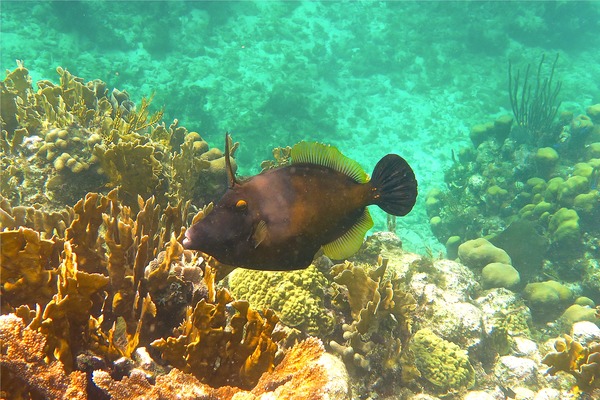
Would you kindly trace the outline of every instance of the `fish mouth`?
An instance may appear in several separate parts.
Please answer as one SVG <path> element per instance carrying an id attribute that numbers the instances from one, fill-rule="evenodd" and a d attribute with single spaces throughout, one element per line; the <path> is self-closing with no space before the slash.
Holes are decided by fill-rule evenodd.
<path id="1" fill-rule="evenodd" d="M 190 249 L 190 248 L 192 241 L 190 237 L 189 236 L 189 230 L 190 229 L 186 230 L 184 239 L 183 240 L 183 247 L 186 249 Z"/>

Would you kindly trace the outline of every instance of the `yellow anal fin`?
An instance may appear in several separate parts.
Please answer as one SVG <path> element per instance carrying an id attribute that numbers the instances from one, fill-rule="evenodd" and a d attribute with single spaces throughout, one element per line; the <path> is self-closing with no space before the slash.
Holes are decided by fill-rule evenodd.
<path id="1" fill-rule="evenodd" d="M 332 259 L 337 260 L 345 259 L 356 253 L 358 251 L 362 244 L 367 231 L 373 227 L 373 221 L 367 208 L 365 208 L 364 212 L 355 224 L 345 233 L 337 239 L 323 246 L 323 248 L 325 255 Z"/>

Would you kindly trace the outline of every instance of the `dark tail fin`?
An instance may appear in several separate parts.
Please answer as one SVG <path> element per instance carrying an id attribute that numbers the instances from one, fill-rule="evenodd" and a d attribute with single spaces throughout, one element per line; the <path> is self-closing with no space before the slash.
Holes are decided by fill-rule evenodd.
<path id="1" fill-rule="evenodd" d="M 374 189 L 373 203 L 377 205 L 387 213 L 398 216 L 403 216 L 410 212 L 416 202 L 417 192 L 417 182 L 413 170 L 403 158 L 395 154 L 388 154 L 378 162 L 372 174 L 371 183 Z"/>

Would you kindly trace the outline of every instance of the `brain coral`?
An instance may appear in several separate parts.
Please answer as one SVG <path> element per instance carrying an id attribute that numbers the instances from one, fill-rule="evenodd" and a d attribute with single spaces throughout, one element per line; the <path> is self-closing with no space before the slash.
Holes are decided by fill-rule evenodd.
<path id="1" fill-rule="evenodd" d="M 324 288 L 330 286 L 327 278 L 319 271 L 315 265 L 311 265 L 304 270 L 285 272 L 257 271 L 242 269 L 235 270 L 229 277 L 229 286 L 235 298 L 248 300 L 253 307 L 258 309 L 268 307 L 276 311 L 280 317 L 282 322 L 291 327 L 295 327 L 312 335 L 323 335 L 331 332 L 334 324 L 333 318 L 324 305 Z"/>
<path id="2" fill-rule="evenodd" d="M 487 240 L 483 238 L 477 238 L 479 239 L 470 240 L 462 244 L 458 248 L 458 255 L 462 263 L 468 267 L 480 269 L 491 263 L 497 262 L 511 265 L 512 263 L 508 254 L 503 250 L 493 245 Z"/>
<path id="3" fill-rule="evenodd" d="M 437 388 L 444 391 L 453 390 L 472 387 L 475 382 L 475 373 L 470 363 L 467 355 L 460 347 L 437 336 L 430 329 L 421 329 L 413 336 L 410 347 L 415 357 L 416 364 L 423 377 Z"/>
<path id="4" fill-rule="evenodd" d="M 484 288 L 496 288 L 501 287 L 509 289 L 514 288 L 520 281 L 520 277 L 519 273 L 515 268 L 508 264 L 500 263 L 494 262 L 496 263 L 491 263 L 484 267 L 482 271 L 482 279 L 481 283 Z"/>

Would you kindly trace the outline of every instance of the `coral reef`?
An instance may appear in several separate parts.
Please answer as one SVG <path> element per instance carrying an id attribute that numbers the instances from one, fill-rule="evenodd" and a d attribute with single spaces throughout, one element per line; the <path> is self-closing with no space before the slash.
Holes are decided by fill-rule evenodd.
<path id="1" fill-rule="evenodd" d="M 464 388 L 469 388 L 473 386 L 475 382 L 475 373 L 472 366 L 469 362 L 468 357 L 458 346 L 439 337 L 428 329 L 423 329 L 416 332 L 411 341 L 411 350 L 415 355 L 415 361 L 423 377 L 443 393 L 451 390 L 455 391 Z"/>
<path id="2" fill-rule="evenodd" d="M 130 208 L 119 203 L 117 190 L 105 195 L 90 193 L 72 208 L 73 218 L 63 237 L 56 236 L 42 240 L 40 233 L 25 227 L 0 231 L 2 266 L 2 312 L 11 314 L 5 317 L 7 331 L 2 333 L 2 369 L 8 373 L 1 384 L 11 392 L 18 389 L 20 393 L 50 393 L 45 397 L 58 398 L 66 391 L 81 399 L 99 389 L 85 376 L 93 371 L 102 377 L 102 370 L 114 378 L 127 377 L 143 353 L 140 349 L 153 345 L 157 350 L 154 356 L 162 356 L 164 367 L 177 367 L 214 386 L 228 385 L 237 388 L 252 389 L 264 372 L 273 370 L 283 333 L 274 329 L 279 317 L 269 310 L 262 316 L 243 301 L 233 301 L 227 290 L 215 288 L 216 271 L 207 263 L 208 258 L 185 251 L 179 241 L 183 239 L 187 206 L 167 207 L 163 213 L 153 198 L 138 203 L 139 213 L 134 218 Z M 144 373 L 154 378 L 163 374 L 160 366 Z M 31 366 L 21 359 L 28 350 L 37 356 L 25 359 Z M 6 215 L 9 220 L 18 220 L 7 208 Z M 41 382 L 38 373 L 47 383 Z"/>
<path id="3" fill-rule="evenodd" d="M 162 111 L 150 113 L 151 99 L 143 99 L 138 107 L 131 101 L 128 93 L 114 88 L 111 93 L 104 82 L 97 80 L 86 82 L 62 68 L 56 68 L 60 78 L 60 84 L 44 81 L 37 82 L 37 91 L 33 89 L 27 69 L 19 61 L 17 69 L 8 73 L 2 85 L 2 134 L 0 138 L 2 159 L 1 179 L 4 195 L 12 206 L 18 206 L 39 203 L 47 210 L 73 204 L 87 193 L 98 189 L 120 187 L 119 196 L 125 204 L 136 209 L 138 195 L 147 198 L 154 195 L 163 207 L 169 202 L 194 200 L 195 204 L 207 204 L 223 192 L 226 179 L 222 152 L 210 148 L 197 132 L 189 132 L 175 120 L 168 128 L 162 120 Z M 232 146 L 233 153 L 238 146 Z"/>
<path id="4" fill-rule="evenodd" d="M 597 229 L 600 144 L 597 107 L 589 107 L 586 115 L 562 115 L 549 131 L 536 133 L 540 143 L 520 138 L 524 124 L 507 115 L 472 129 L 474 148 L 460 151 L 447 175 L 447 189 L 431 191 L 425 202 L 435 234 L 446 243 L 449 258 L 460 258 L 470 269 L 457 262 L 402 252 L 400 240 L 390 232 L 373 234 L 355 259 L 333 267 L 325 257 L 303 272 L 284 274 L 234 272 L 228 281 L 230 293 L 216 282 L 229 270 L 204 255 L 184 251 L 179 240 L 195 209 L 189 203 L 205 204 L 224 189 L 223 153 L 177 123 L 164 124 L 159 113 L 152 114 L 150 98 L 135 105 L 126 92 L 111 91 L 100 81 L 86 82 L 59 68 L 60 84 L 41 81 L 35 91 L 26 69 L 21 65 L 2 82 L 0 160 L 0 223 L 2 311 L 0 318 L 2 397 L 46 398 L 283 398 L 298 399 L 392 397 L 412 399 L 505 398 L 568 398 L 573 385 L 597 398 L 597 329 L 599 281 Z M 584 351 L 564 341 L 547 360 L 556 376 L 543 376 L 540 365 L 545 338 L 569 327 Z M 265 170 L 287 163 L 289 149 L 274 149 L 274 160 L 261 165 Z M 565 364 L 565 346 L 579 355 Z M 296 96 L 288 90 L 276 89 L 287 99 Z M 195 215 L 198 219 L 210 211 L 210 206 Z M 567 282 L 580 280 L 583 288 Z M 458 366 L 444 375 L 449 364 Z M 278 317 L 266 307 L 277 308 Z"/>
<path id="5" fill-rule="evenodd" d="M 554 344 L 555 351 L 549 353 L 543 358 L 542 362 L 550 367 L 547 371 L 551 376 L 561 371 L 571 374 L 576 378 L 578 389 L 589 392 L 595 389 L 600 389 L 600 343 L 592 343 L 587 346 L 584 346 L 578 342 L 573 340 L 569 335 L 564 335 L 564 338 L 557 339 Z"/>
<path id="6" fill-rule="evenodd" d="M 595 143 L 600 142 L 600 127 L 595 121 L 594 107 L 588 107 L 589 115 L 575 115 L 566 111 L 556 117 L 558 82 L 552 82 L 553 66 L 548 76 L 540 81 L 540 87 L 525 97 L 515 96 L 516 91 L 526 90 L 530 83 L 520 82 L 517 76 L 511 84 L 524 86 L 512 89 L 511 98 L 517 124 L 510 125 L 508 134 L 499 136 L 493 133 L 500 121 L 474 126 L 472 132 L 473 147 L 462 149 L 454 159 L 454 164 L 445 172 L 446 190 L 434 189 L 427 194 L 426 205 L 432 231 L 442 243 L 446 243 L 448 255 L 453 257 L 458 242 L 458 255 L 464 263 L 478 271 L 489 263 L 477 262 L 476 257 L 484 257 L 472 248 L 476 242 L 486 240 L 504 251 L 510 261 L 493 260 L 511 265 L 519 272 L 520 281 L 526 284 L 551 279 L 558 281 L 581 284 L 581 290 L 596 298 L 600 298 L 600 291 L 597 283 L 597 260 L 600 256 L 598 224 L 590 223 L 600 218 L 600 197 L 597 189 L 600 166 Z M 485 287 L 493 286 L 486 275 Z M 483 246 L 480 252 L 487 253 Z M 518 290 L 518 285 L 511 288 Z"/>
<path id="7" fill-rule="evenodd" d="M 304 270 L 285 272 L 257 271 L 237 269 L 228 277 L 228 284 L 235 299 L 247 299 L 253 307 L 260 309 L 267 307 L 271 308 L 277 312 L 283 323 L 308 334 L 322 337 L 332 332 L 334 325 L 333 314 L 324 306 L 324 288 L 329 287 L 329 281 L 316 265 L 312 264 Z"/>

